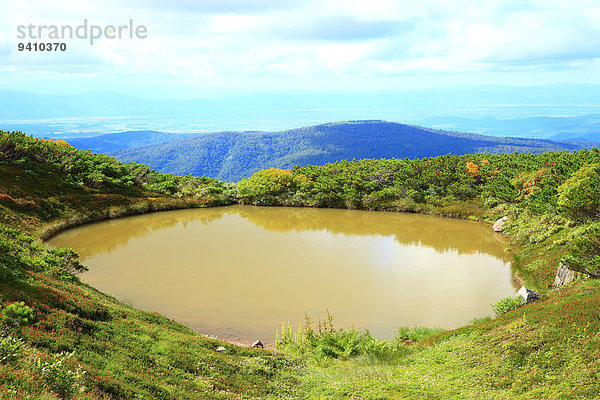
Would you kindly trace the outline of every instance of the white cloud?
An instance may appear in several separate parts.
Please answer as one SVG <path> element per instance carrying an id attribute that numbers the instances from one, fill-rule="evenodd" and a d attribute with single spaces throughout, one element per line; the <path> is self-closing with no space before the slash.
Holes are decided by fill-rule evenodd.
<path id="1" fill-rule="evenodd" d="M 9 0 L 0 3 L 0 73 L 13 76 L 21 71 L 43 71 L 56 74 L 87 73 L 106 76 L 131 76 L 138 80 L 174 77 L 192 82 L 203 80 L 215 82 L 246 82 L 259 77 L 313 78 L 321 82 L 332 77 L 414 75 L 423 74 L 480 73 L 490 75 L 497 71 L 520 73 L 528 70 L 555 72 L 562 69 L 567 74 L 580 69 L 591 77 L 600 55 L 600 5 L 595 0 L 549 1 L 485 1 L 341 0 L 283 2 L 271 0 L 251 1 L 236 0 L 201 2 L 182 0 L 171 2 L 132 1 L 74 2 L 63 0 L 34 0 L 26 2 Z M 68 52 L 55 54 L 21 53 L 16 51 L 16 26 L 22 24 L 80 24 L 85 18 L 98 25 L 127 23 L 131 19 L 148 27 L 148 39 L 99 40 L 93 47 L 81 40 L 68 41 Z"/>

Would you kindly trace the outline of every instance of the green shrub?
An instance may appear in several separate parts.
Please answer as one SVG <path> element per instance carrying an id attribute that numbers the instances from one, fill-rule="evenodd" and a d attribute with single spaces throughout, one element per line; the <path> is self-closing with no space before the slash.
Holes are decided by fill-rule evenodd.
<path id="1" fill-rule="evenodd" d="M 68 360 L 72 358 L 73 353 L 63 353 L 52 356 L 49 361 L 44 361 L 39 358 L 35 361 L 34 368 L 36 372 L 43 382 L 44 387 L 54 392 L 64 399 L 71 398 L 71 396 L 80 390 L 83 377 L 86 373 L 80 365 L 69 365 Z"/>
<path id="2" fill-rule="evenodd" d="M 24 342 L 20 339 L 8 336 L 0 339 L 0 364 L 10 364 L 15 362 L 20 356 L 22 352 L 24 346 Z"/>
<path id="3" fill-rule="evenodd" d="M 362 332 L 354 328 L 348 329 L 335 329 L 333 323 L 333 317 L 328 313 L 326 317 L 318 322 L 316 333 L 313 329 L 310 319 L 306 317 L 303 325 L 294 333 L 290 323 L 283 323 L 281 334 L 278 330 L 276 337 L 276 345 L 277 349 L 311 358 L 319 363 L 335 359 L 346 360 L 359 358 L 365 358 L 383 361 L 397 359 L 411 353 L 412 349 L 404 344 L 402 340 L 395 340 L 391 341 L 378 339 L 368 331 Z M 422 330 L 427 328 L 418 328 Z"/>
<path id="4" fill-rule="evenodd" d="M 569 269 L 589 275 L 596 278 L 600 278 L 600 222 L 595 222 L 578 228 L 573 233 L 574 237 L 568 245 L 568 255 L 562 258 L 562 262 L 567 265 Z"/>
<path id="5" fill-rule="evenodd" d="M 3 324 L 11 326 L 23 326 L 31 324 L 33 321 L 34 315 L 32 309 L 24 304 L 24 302 L 15 302 L 7 306 L 2 312 L 2 320 Z"/>
<path id="6" fill-rule="evenodd" d="M 69 248 L 59 248 L 57 249 L 47 249 L 44 259 L 47 265 L 46 269 L 50 275 L 60 277 L 66 277 L 74 274 L 83 272 L 89 269 L 83 265 L 78 261 L 79 255 L 73 250 Z"/>
<path id="7" fill-rule="evenodd" d="M 255 203 L 267 205 L 280 205 L 281 201 L 278 197 L 292 189 L 296 189 L 303 180 L 293 175 L 291 171 L 275 168 L 271 168 L 266 170 L 262 170 L 257 172 L 248 178 L 242 179 L 237 185 L 237 190 L 241 200 L 245 203 L 255 204 Z"/>
<path id="8" fill-rule="evenodd" d="M 589 164 L 583 166 L 558 188 L 558 205 L 565 214 L 575 220 L 583 220 L 600 217 L 600 164 Z"/>
<path id="9" fill-rule="evenodd" d="M 520 296 L 515 296 L 513 297 L 506 297 L 501 299 L 492 305 L 492 308 L 496 315 L 499 316 L 518 308 L 524 305 L 524 299 Z"/>

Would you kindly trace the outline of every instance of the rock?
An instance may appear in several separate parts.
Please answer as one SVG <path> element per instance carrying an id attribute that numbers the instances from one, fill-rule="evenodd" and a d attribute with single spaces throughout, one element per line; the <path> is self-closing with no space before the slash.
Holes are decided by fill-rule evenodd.
<path id="1" fill-rule="evenodd" d="M 504 222 L 508 220 L 510 218 L 507 216 L 503 216 L 503 217 L 499 219 L 494 223 L 492 227 L 495 232 L 502 232 L 504 228 Z"/>
<path id="2" fill-rule="evenodd" d="M 226 350 L 226 348 L 222 346 L 218 346 L 220 347 L 217 347 L 216 351 L 219 352 L 227 351 Z"/>
<path id="3" fill-rule="evenodd" d="M 517 296 L 521 296 L 524 300 L 526 305 L 527 304 L 538 301 L 540 298 L 538 293 L 533 290 L 528 288 L 524 286 L 522 286 L 517 293 Z"/>
<path id="4" fill-rule="evenodd" d="M 566 265 L 561 263 L 558 269 L 555 277 L 554 284 L 553 283 L 554 288 L 559 288 L 571 282 L 575 279 L 575 271 L 570 270 Z"/>
<path id="5" fill-rule="evenodd" d="M 263 343 L 259 340 L 256 340 L 251 346 L 257 348 L 259 348 L 263 349 L 264 347 Z"/>

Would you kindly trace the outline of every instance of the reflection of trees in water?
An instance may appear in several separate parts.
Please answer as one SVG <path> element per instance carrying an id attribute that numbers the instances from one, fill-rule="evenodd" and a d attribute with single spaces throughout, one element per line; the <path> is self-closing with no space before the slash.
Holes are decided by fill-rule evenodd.
<path id="1" fill-rule="evenodd" d="M 328 232 L 352 235 L 374 235 L 393 236 L 400 244 L 428 246 L 440 252 L 455 251 L 461 254 L 485 253 L 504 260 L 508 260 L 508 255 L 504 252 L 502 243 L 489 226 L 476 222 L 423 215 L 392 212 L 384 212 L 310 208 L 234 206 L 227 208 L 228 213 L 240 215 L 255 224 L 268 230 L 282 232 L 290 231 L 323 230 Z"/>
<path id="2" fill-rule="evenodd" d="M 180 222 L 184 229 L 191 222 L 199 222 L 206 225 L 223 217 L 226 211 L 222 208 L 216 207 L 215 208 L 184 210 L 164 211 L 99 222 L 67 230 L 49 241 L 51 245 L 59 247 L 68 247 L 75 246 L 82 257 L 103 253 L 111 252 L 118 247 L 125 245 L 132 239 L 147 236 L 157 230 L 172 228 Z M 86 235 L 86 231 L 94 233 Z"/>
<path id="3" fill-rule="evenodd" d="M 406 245 L 420 245 L 430 247 L 440 252 L 455 251 L 461 254 L 485 253 L 507 261 L 509 256 L 503 251 L 503 245 L 493 233 L 489 226 L 469 221 L 450 219 L 417 214 L 331 209 L 279 207 L 232 206 L 200 209 L 170 211 L 153 213 L 102 222 L 68 230 L 49 242 L 53 245 L 61 247 L 75 246 L 83 257 L 112 251 L 118 247 L 125 245 L 132 239 L 146 236 L 155 231 L 175 227 L 179 222 L 184 229 L 189 223 L 201 222 L 204 226 L 227 215 L 238 215 L 267 230 L 279 232 L 315 230 L 323 230 L 335 234 L 358 235 L 376 235 L 391 236 L 400 243 Z M 94 234 L 85 234 L 86 229 Z"/>

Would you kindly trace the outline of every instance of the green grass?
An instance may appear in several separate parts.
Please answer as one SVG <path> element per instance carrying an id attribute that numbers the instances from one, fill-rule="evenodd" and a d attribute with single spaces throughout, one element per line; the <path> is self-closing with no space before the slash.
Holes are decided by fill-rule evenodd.
<path id="1" fill-rule="evenodd" d="M 600 374 L 600 319 L 598 315 L 600 304 L 600 282 L 589 280 L 576 283 L 540 303 L 523 307 L 492 320 L 444 333 L 430 339 L 433 345 L 416 347 L 412 353 L 396 362 L 390 363 L 361 359 L 334 362 L 326 366 L 311 364 L 303 380 L 303 388 L 311 398 L 349 398 L 372 399 L 403 398 L 449 399 L 460 398 L 474 399 L 557 398 L 561 399 L 582 398 L 597 398 Z"/>
<path id="2" fill-rule="evenodd" d="M 0 366 L 0 375 L 11 382 L 11 387 L 35 393 L 42 384 L 30 368 L 30 358 L 34 355 L 48 355 L 74 351 L 74 360 L 87 371 L 83 384 L 89 393 L 129 398 L 137 396 L 172 399 L 232 398 L 241 393 L 250 398 L 276 397 L 293 392 L 301 362 L 288 357 L 268 351 L 236 346 L 214 339 L 204 337 L 183 326 L 160 315 L 136 310 L 83 284 L 62 281 L 40 274 L 31 274 L 26 280 L 0 285 L 4 303 L 23 301 L 36 310 L 36 324 L 19 328 L 18 335 L 24 339 L 28 348 L 15 364 Z M 228 349 L 221 354 L 216 351 L 217 346 L 224 346 Z"/>

